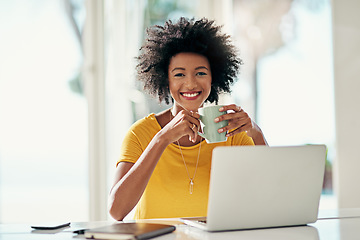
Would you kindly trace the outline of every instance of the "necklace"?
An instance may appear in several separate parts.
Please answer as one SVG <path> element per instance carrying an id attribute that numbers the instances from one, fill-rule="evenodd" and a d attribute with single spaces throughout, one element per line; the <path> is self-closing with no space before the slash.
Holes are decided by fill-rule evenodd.
<path id="1" fill-rule="evenodd" d="M 190 176 L 185 160 L 183 155 L 182 150 L 178 141 L 177 142 L 178 146 L 182 157 L 182 159 L 184 163 L 187 174 L 190 181 L 189 184 L 189 191 L 191 195 L 193 193 L 194 179 L 195 178 L 198 166 L 199 159 L 200 155 L 201 145 L 202 142 L 200 142 L 200 143 L 197 159 L 195 170 L 193 176 L 194 177 L 190 177 Z"/>
<path id="2" fill-rule="evenodd" d="M 184 158 L 184 156 L 181 147 L 178 140 L 177 139 L 177 144 L 181 154 L 182 158 L 187 174 L 188 177 L 190 181 L 189 182 L 189 193 L 191 194 L 193 193 L 194 181 L 196 174 L 198 166 L 198 165 L 200 154 L 201 147 L 202 141 L 200 141 L 200 144 L 198 152 L 197 160 L 195 170 L 193 175 L 191 178 Z M 172 118 L 172 114 L 170 110 L 170 122 Z"/>

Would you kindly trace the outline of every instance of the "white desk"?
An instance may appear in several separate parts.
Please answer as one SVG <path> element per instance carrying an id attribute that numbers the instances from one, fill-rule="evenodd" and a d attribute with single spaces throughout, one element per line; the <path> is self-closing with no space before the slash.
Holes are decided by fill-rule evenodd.
<path id="1" fill-rule="evenodd" d="M 177 219 L 148 220 L 149 222 L 164 223 L 176 225 L 177 228 L 175 232 L 154 239 L 165 240 L 206 240 L 235 239 L 239 240 L 244 239 L 273 239 L 280 240 L 284 239 L 299 240 L 347 240 L 360 239 L 360 209 L 347 209 L 339 211 L 320 212 L 319 217 L 322 217 L 317 222 L 308 226 L 265 229 L 257 230 L 235 231 L 211 233 L 181 224 Z M 44 239 L 48 240 L 55 239 L 62 240 L 78 238 L 83 238 L 82 235 L 73 234 L 72 231 L 77 229 L 98 227 L 108 225 L 115 222 L 88 222 L 84 223 L 72 223 L 70 228 L 64 229 L 60 232 L 56 233 L 52 233 L 32 230 L 29 225 L 23 224 L 4 224 L 0 225 L 0 240 L 13 240 L 17 239 L 28 240 L 39 240 Z"/>

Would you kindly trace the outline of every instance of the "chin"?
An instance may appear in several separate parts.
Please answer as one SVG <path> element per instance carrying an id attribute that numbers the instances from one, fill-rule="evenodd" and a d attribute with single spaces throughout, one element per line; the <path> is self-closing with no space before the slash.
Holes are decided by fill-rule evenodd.
<path id="1" fill-rule="evenodd" d="M 199 104 L 194 105 L 196 104 L 190 105 L 189 104 L 186 108 L 187 110 L 196 112 L 197 110 L 203 106 L 203 103 Z"/>

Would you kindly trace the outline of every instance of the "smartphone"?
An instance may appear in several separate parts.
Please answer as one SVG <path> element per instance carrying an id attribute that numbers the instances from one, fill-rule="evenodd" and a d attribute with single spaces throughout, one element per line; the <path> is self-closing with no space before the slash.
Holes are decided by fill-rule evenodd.
<path id="1" fill-rule="evenodd" d="M 37 230 L 53 230 L 62 228 L 70 226 L 70 222 L 66 222 L 68 223 L 62 223 L 48 224 L 34 225 L 30 227 Z"/>

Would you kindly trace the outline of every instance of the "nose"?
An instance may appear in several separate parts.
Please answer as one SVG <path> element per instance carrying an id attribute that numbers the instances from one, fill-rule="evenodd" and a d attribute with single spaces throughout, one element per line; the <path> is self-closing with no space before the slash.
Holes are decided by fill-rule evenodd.
<path id="1" fill-rule="evenodd" d="M 197 86 L 197 82 L 195 77 L 191 75 L 189 76 L 185 79 L 185 84 L 184 84 L 187 89 L 192 90 L 196 88 Z"/>

